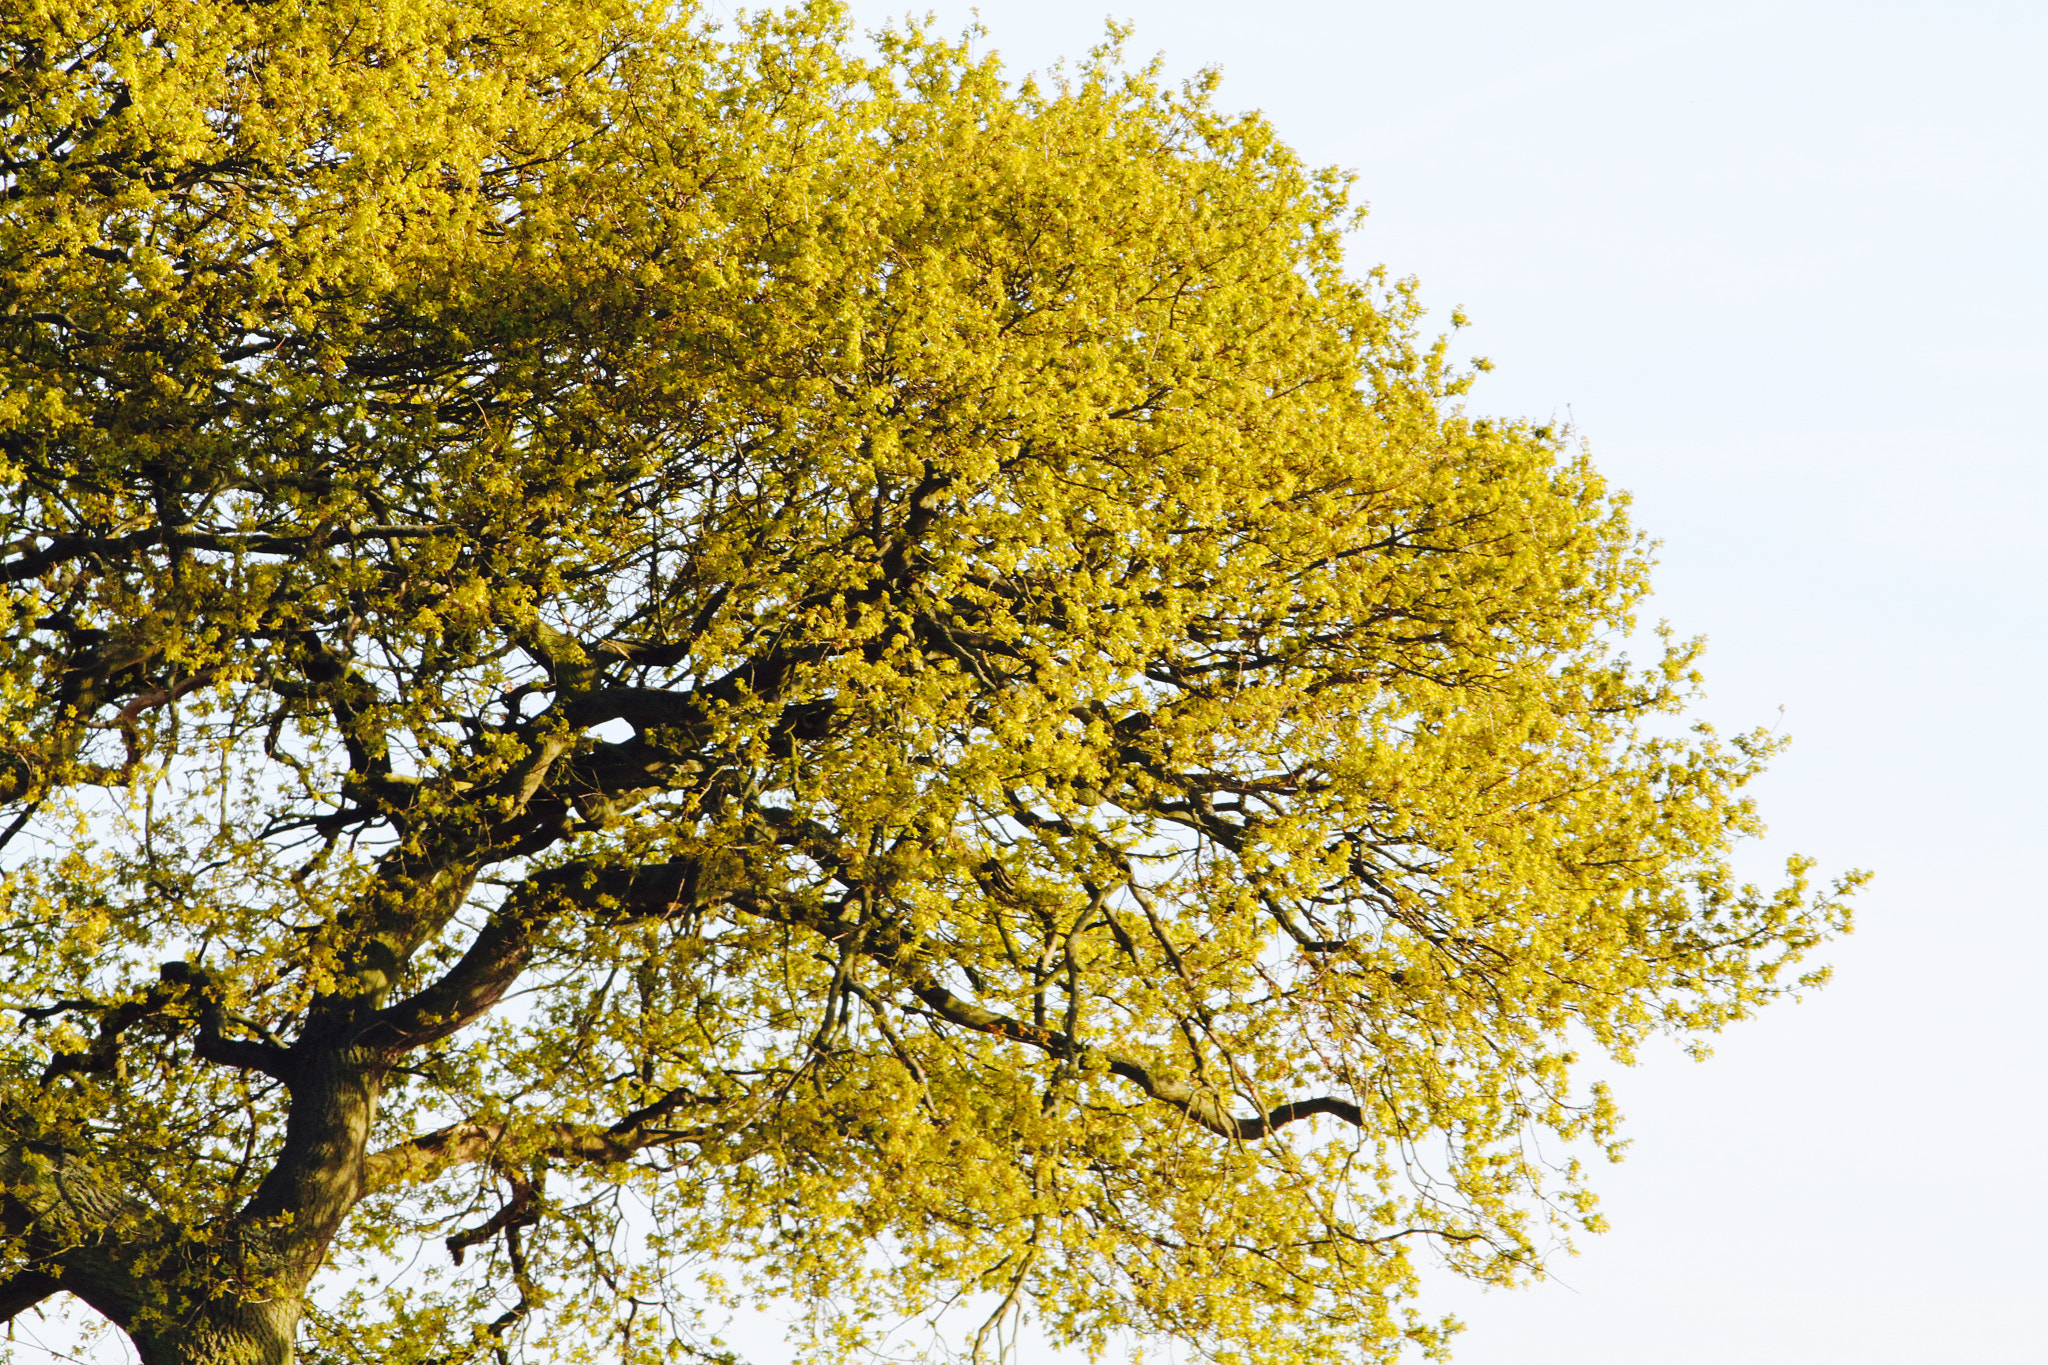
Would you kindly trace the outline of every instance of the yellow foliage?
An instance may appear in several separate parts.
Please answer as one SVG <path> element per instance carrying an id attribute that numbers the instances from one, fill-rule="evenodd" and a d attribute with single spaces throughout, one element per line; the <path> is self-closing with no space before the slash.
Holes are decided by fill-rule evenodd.
<path id="1" fill-rule="evenodd" d="M 1729 850 L 1761 827 L 1741 791 L 1772 746 L 1672 724 L 1692 694 L 1692 645 L 1639 668 L 1615 653 L 1647 588 L 1647 550 L 1583 452 L 1556 430 L 1468 415 L 1444 342 L 1420 340 L 1412 287 L 1345 268 L 1346 182 L 1304 167 L 1267 125 L 1099 52 L 1060 83 L 1031 85 L 914 28 L 854 44 L 827 3 L 727 25 L 620 0 L 23 0 L 0 9 L 0 336 L 0 798 L 7 821 L 0 994 L 23 1026 L 0 1037 L 0 1305 L 70 1289 L 162 1360 L 464 1360 L 510 1342 L 563 1358 L 683 1359 L 691 1303 L 781 1293 L 807 1306 L 817 1355 L 854 1355 L 950 1303 L 968 1306 L 952 1347 L 983 1355 L 1011 1310 L 1093 1349 L 1118 1333 L 1180 1337 L 1209 1359 L 1275 1365 L 1441 1351 L 1447 1332 L 1411 1307 L 1418 1253 L 1497 1283 L 1529 1277 L 1544 1246 L 1599 1221 L 1575 1165 L 1545 1166 L 1539 1137 L 1619 1143 L 1608 1095 L 1575 1079 L 1577 1048 L 1625 1059 L 1650 1033 L 1706 1033 L 1803 981 L 1793 965 L 1847 916 L 1795 860 L 1780 891 L 1735 884 Z M 455 1252 L 395 1285 L 309 1303 L 320 1276 L 384 1275 L 427 1239 Z M 749 1277 L 699 1279 L 705 1256 Z"/>

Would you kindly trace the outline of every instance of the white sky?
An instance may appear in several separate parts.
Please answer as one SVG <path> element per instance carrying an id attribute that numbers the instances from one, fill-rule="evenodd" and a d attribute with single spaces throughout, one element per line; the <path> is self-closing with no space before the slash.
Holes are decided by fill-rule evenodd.
<path id="1" fill-rule="evenodd" d="M 1635 1144 L 1625 1165 L 1596 1173 L 1614 1228 L 1535 1290 L 1484 1294 L 1447 1284 L 1434 1303 L 1467 1319 L 1460 1365 L 1873 1365 L 2048 1360 L 2044 1069 L 2048 746 L 2038 698 L 2048 674 L 2048 476 L 2037 410 L 2048 393 L 2048 5 L 2012 3 L 1657 3 L 979 0 L 986 39 L 1017 70 L 1080 54 L 1100 38 L 1105 13 L 1136 22 L 1132 54 L 1164 53 L 1171 73 L 1220 64 L 1226 106 L 1262 109 L 1310 162 L 1353 167 L 1372 210 L 1354 259 L 1420 277 L 1427 300 L 1472 316 L 1468 350 L 1497 361 L 1472 405 L 1509 414 L 1570 417 L 1665 549 L 1654 613 L 1710 638 L 1708 715 L 1727 730 L 1783 721 L 1797 741 L 1760 792 L 1776 858 L 1792 850 L 1879 872 L 1827 990 L 1730 1031 L 1704 1066 L 1669 1054 L 1615 1079 Z M 966 25 L 969 4 L 934 5 L 942 31 Z M 871 25 L 903 8 L 867 0 L 855 12 Z"/>

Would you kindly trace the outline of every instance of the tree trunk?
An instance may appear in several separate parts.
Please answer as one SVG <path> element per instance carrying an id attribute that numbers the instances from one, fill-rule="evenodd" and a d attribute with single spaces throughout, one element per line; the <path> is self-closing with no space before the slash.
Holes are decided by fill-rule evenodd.
<path id="1" fill-rule="evenodd" d="M 232 1291 L 203 1304 L 195 1322 L 166 1324 L 162 1330 L 128 1330 L 128 1335 L 138 1351 L 142 1365 L 289 1365 L 293 1358 L 294 1340 L 304 1301 L 296 1294 L 255 1303 Z"/>
<path id="2" fill-rule="evenodd" d="M 381 1056 L 347 1049 L 310 1049 L 295 1058 L 289 1079 L 292 1099 L 280 1154 L 252 1197 L 237 1213 L 209 1227 L 186 1230 L 102 1181 L 87 1161 L 62 1153 L 29 1158 L 26 1148 L 0 1152 L 0 1174 L 16 1181 L 9 1232 L 22 1235 L 50 1284 L 75 1295 L 130 1336 L 144 1365 L 289 1365 L 308 1287 L 347 1215 L 363 1193 L 365 1156 L 385 1063 Z M 30 1275 L 19 1283 L 36 1288 Z"/>

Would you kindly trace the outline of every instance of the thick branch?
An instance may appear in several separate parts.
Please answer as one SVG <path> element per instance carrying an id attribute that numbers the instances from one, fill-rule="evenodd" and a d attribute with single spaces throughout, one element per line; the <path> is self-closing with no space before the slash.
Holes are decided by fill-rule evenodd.
<path id="1" fill-rule="evenodd" d="M 486 1159 L 505 1138 L 505 1124 L 461 1122 L 366 1156 L 363 1189 L 365 1195 L 428 1181 L 454 1167 Z"/>
<path id="2" fill-rule="evenodd" d="M 480 1225 L 460 1232 L 444 1240 L 456 1266 L 462 1265 L 467 1248 L 487 1241 L 511 1229 L 535 1225 L 539 1220 L 537 1208 L 538 1185 L 509 1170 L 504 1172 L 512 1188 L 512 1196 L 497 1213 Z"/>
<path id="3" fill-rule="evenodd" d="M 508 904 L 491 917 L 459 961 L 435 982 L 406 999 L 370 1015 L 354 1035 L 353 1044 L 391 1058 L 428 1045 L 465 1027 L 496 1005 L 522 972 L 533 950 L 532 931 L 520 906 Z"/>
<path id="4" fill-rule="evenodd" d="M 608 1125 L 547 1123 L 516 1134 L 504 1123 L 460 1122 L 367 1156 L 364 1189 L 366 1194 L 431 1180 L 453 1167 L 496 1159 L 509 1143 L 518 1147 L 518 1156 L 610 1164 L 621 1162 L 648 1148 L 715 1137 L 722 1130 L 716 1127 L 674 1128 L 659 1126 L 659 1120 L 685 1105 L 717 1105 L 719 1098 L 678 1089 Z"/>
<path id="5" fill-rule="evenodd" d="M 194 1052 L 200 1059 L 235 1068 L 254 1071 L 280 1079 L 290 1079 L 290 1057 L 284 1048 L 265 1035 L 261 1041 L 226 1038 L 222 1031 L 230 1020 L 220 1003 L 214 982 L 202 969 L 178 960 L 163 964 L 159 971 L 164 982 L 197 994 L 200 1004 Z M 256 1032 L 256 1025 L 236 1020 Z"/>
<path id="6" fill-rule="evenodd" d="M 436 981 L 415 994 L 369 1016 L 353 1036 L 355 1045 L 393 1056 L 428 1045 L 463 1028 L 494 1007 L 521 974 L 534 949 L 536 928 L 571 906 L 621 920 L 662 914 L 695 898 L 698 870 L 696 859 L 682 858 L 648 867 L 604 868 L 585 863 L 540 871 L 523 883 L 490 918 L 461 959 Z"/>
<path id="7" fill-rule="evenodd" d="M 164 1229 L 143 1205 L 76 1152 L 25 1141 L 19 1132 L 0 1126 L 0 1237 L 25 1255 L 29 1264 L 0 1282 L 0 1322 L 5 1322 L 61 1291 L 69 1291 L 116 1322 L 144 1296 L 129 1251 L 162 1237 Z"/>
<path id="8" fill-rule="evenodd" d="M 254 1071 L 282 1080 L 289 1079 L 290 1056 L 278 1047 L 257 1041 L 224 1038 L 216 1031 L 203 1030 L 194 1041 L 194 1054 L 202 1060 L 239 1069 Z"/>
<path id="9" fill-rule="evenodd" d="M 204 1060 L 282 1078 L 287 1075 L 288 1057 L 284 1050 L 273 1043 L 224 1038 L 222 1029 L 227 1021 L 212 980 L 204 970 L 180 960 L 161 964 L 159 983 L 137 998 L 103 1009 L 99 1035 L 86 1051 L 56 1053 L 44 1073 L 45 1083 L 71 1071 L 105 1074 L 118 1069 L 123 1033 L 142 1021 L 196 1006 L 195 1055 Z M 32 1017 L 43 1017 L 62 1008 L 99 1009 L 90 1002 L 66 1001 L 45 1009 L 26 1011 Z"/>
<path id="10" fill-rule="evenodd" d="M 5 1323 L 59 1292 L 62 1286 L 55 1277 L 38 1271 L 26 1269 L 0 1282 L 0 1323 Z"/>
<path id="11" fill-rule="evenodd" d="M 48 535 L 49 545 L 35 549 L 27 539 L 0 549 L 0 553 L 19 552 L 19 557 L 0 563 L 0 584 L 35 578 L 55 567 L 87 556 L 117 562 L 127 562 L 139 551 L 162 545 L 167 548 L 216 552 L 303 557 L 315 549 L 372 539 L 410 539 L 444 534 L 452 528 L 444 525 L 353 525 L 346 528 L 326 528 L 317 535 L 295 535 L 253 531 L 201 531 L 186 527 L 148 527 L 120 536 Z"/>
<path id="12" fill-rule="evenodd" d="M 564 707 L 564 719 L 571 728 L 581 730 L 612 720 L 623 720 L 642 731 L 657 726 L 678 729 L 698 743 L 707 735 L 707 707 L 695 694 L 656 688 L 620 686 L 594 689 L 577 697 Z"/>

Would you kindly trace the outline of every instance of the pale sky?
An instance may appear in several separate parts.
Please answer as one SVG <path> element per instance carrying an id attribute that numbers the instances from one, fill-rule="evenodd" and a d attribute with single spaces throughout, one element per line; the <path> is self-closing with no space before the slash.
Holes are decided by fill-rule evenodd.
<path id="1" fill-rule="evenodd" d="M 1373 213 L 1352 247 L 1356 262 L 1420 277 L 1426 301 L 1473 317 L 1467 350 L 1495 360 L 1474 408 L 1572 421 L 1665 549 L 1653 613 L 1709 638 L 1707 715 L 1726 730 L 1782 722 L 1796 742 L 1758 794 L 1773 834 L 1758 863 L 1807 851 L 1827 870 L 1875 868 L 1856 936 L 1833 949 L 1834 984 L 1728 1032 L 1705 1065 L 1666 1055 L 1614 1078 L 1634 1143 L 1627 1163 L 1595 1173 L 1613 1228 L 1534 1290 L 1481 1294 L 1447 1283 L 1430 1305 L 1466 1318 L 1459 1365 L 1993 1365 L 2047 1360 L 2048 970 L 2048 738 L 2041 697 L 2048 674 L 2048 445 L 2039 414 L 2048 385 L 2048 5 L 2012 3 L 1655 3 L 979 0 L 984 40 L 1018 70 L 1086 51 L 1110 14 L 1136 23 L 1132 54 L 1163 53 L 1170 73 L 1220 65 L 1225 106 L 1261 109 L 1311 162 L 1352 167 Z M 942 31 L 970 22 L 965 2 L 933 5 Z M 904 7 L 862 0 L 855 13 L 872 25 Z"/>

